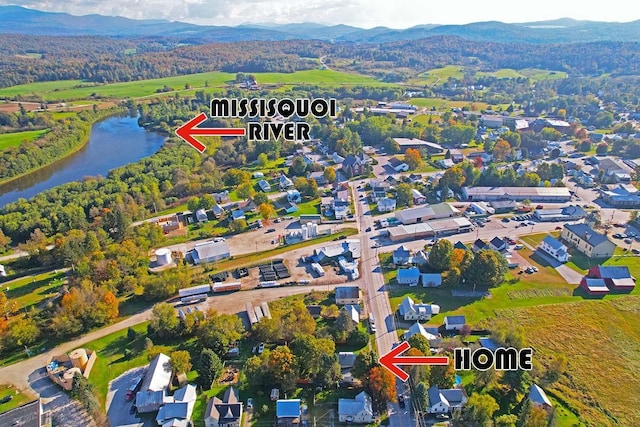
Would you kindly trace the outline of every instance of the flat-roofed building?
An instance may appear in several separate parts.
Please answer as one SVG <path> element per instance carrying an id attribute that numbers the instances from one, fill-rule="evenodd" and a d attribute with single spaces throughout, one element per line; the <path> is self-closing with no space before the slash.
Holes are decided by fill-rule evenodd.
<path id="1" fill-rule="evenodd" d="M 520 201 L 527 200 L 541 202 L 566 202 L 571 200 L 571 194 L 567 187 L 463 187 L 461 191 L 462 200 L 467 201 L 490 201 L 507 200 Z"/>

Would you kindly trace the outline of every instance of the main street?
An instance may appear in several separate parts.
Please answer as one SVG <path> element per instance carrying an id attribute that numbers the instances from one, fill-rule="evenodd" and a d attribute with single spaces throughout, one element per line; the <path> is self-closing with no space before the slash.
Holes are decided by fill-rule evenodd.
<path id="1" fill-rule="evenodd" d="M 398 338 L 394 315 L 390 305 L 388 292 L 385 285 L 382 271 L 377 254 L 377 249 L 372 249 L 367 229 L 373 226 L 373 221 L 366 204 L 362 204 L 358 199 L 358 190 L 355 182 L 351 182 L 351 187 L 358 227 L 361 244 L 361 256 L 362 286 L 365 296 L 365 303 L 369 313 L 373 314 L 376 326 L 375 338 L 379 356 L 383 355 L 392 349 L 393 344 L 397 342 Z M 388 406 L 390 414 L 390 427 L 408 427 L 415 426 L 417 422 L 410 410 L 410 399 L 407 397 L 405 409 L 400 408 L 397 403 L 390 403 Z M 405 385 L 398 381 L 397 386 L 397 394 L 404 394 Z"/>

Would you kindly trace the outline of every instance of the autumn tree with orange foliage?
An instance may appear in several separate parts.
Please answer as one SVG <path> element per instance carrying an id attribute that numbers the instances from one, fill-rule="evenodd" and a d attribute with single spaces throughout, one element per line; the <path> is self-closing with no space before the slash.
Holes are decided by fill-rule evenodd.
<path id="1" fill-rule="evenodd" d="M 408 165 L 410 170 L 414 170 L 418 168 L 422 163 L 422 159 L 420 153 L 417 149 L 408 148 L 405 152 L 405 156 L 404 161 Z"/>
<path id="2" fill-rule="evenodd" d="M 381 405 L 386 401 L 397 402 L 396 387 L 396 378 L 390 371 L 383 367 L 378 366 L 373 368 L 369 372 L 369 382 L 368 387 L 374 401 Z"/>

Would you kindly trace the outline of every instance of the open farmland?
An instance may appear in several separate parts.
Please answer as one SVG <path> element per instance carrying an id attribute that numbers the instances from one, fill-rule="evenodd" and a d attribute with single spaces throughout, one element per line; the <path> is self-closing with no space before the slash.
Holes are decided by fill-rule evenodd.
<path id="1" fill-rule="evenodd" d="M 586 301 L 568 304 L 559 304 L 513 309 L 498 310 L 498 323 L 517 324 L 522 327 L 527 344 L 534 348 L 534 358 L 544 364 L 553 356 L 564 354 L 568 361 L 568 369 L 558 382 L 547 388 L 549 394 L 565 402 L 566 406 L 579 413 L 582 420 L 591 426 L 629 426 L 640 425 L 640 324 L 640 297 L 633 296 L 609 301 Z"/>
<path id="2" fill-rule="evenodd" d="M 20 94 L 25 95 L 34 95 L 49 101 L 54 100 L 65 100 L 84 99 L 94 97 L 121 98 L 137 98 L 156 94 L 160 91 L 169 89 L 178 91 L 209 87 L 221 87 L 235 80 L 235 73 L 209 72 L 162 78 L 100 85 L 75 80 L 35 83 L 0 89 L 0 98 L 9 98 Z M 305 84 L 326 86 L 339 85 L 358 85 L 379 86 L 390 85 L 366 76 L 329 70 L 308 70 L 291 73 L 253 73 L 259 84 Z"/>
<path id="3" fill-rule="evenodd" d="M 37 130 L 35 131 L 30 131 L 18 132 L 12 133 L 0 134 L 0 151 L 10 147 L 15 147 L 19 146 L 24 142 L 29 142 L 34 140 L 38 138 L 47 132 L 47 130 Z"/>

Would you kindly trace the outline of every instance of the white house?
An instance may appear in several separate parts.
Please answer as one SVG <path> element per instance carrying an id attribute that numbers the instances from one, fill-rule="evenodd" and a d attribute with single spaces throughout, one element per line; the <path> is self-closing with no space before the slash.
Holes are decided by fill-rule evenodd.
<path id="1" fill-rule="evenodd" d="M 459 315 L 455 316 L 446 316 L 444 320 L 445 329 L 448 330 L 461 330 L 464 326 L 466 324 L 466 320 L 465 316 Z"/>
<path id="2" fill-rule="evenodd" d="M 289 202 L 296 203 L 300 203 L 301 201 L 301 195 L 299 191 L 295 189 L 291 189 L 293 190 L 287 190 L 287 199 Z"/>
<path id="3" fill-rule="evenodd" d="M 439 314 L 440 310 L 440 306 L 433 304 L 428 304 L 416 303 L 409 297 L 405 297 L 398 309 L 400 315 L 406 320 L 427 320 L 431 319 L 432 315 Z"/>
<path id="4" fill-rule="evenodd" d="M 421 192 L 416 189 L 412 188 L 411 190 L 413 201 L 413 203 L 417 205 L 421 204 L 425 204 L 427 202 L 427 198 Z"/>
<path id="5" fill-rule="evenodd" d="M 405 265 L 411 263 L 411 251 L 402 245 L 393 251 L 393 263 L 397 265 Z"/>
<path id="6" fill-rule="evenodd" d="M 341 310 L 347 312 L 347 313 L 352 321 L 357 325 L 360 323 L 360 305 L 348 304 L 342 307 Z"/>
<path id="7" fill-rule="evenodd" d="M 339 421 L 343 423 L 356 423 L 367 424 L 375 422 L 375 417 L 372 406 L 372 401 L 369 395 L 364 391 L 356 395 L 355 399 L 349 399 L 339 398 L 338 405 Z"/>
<path id="8" fill-rule="evenodd" d="M 613 256 L 616 245 L 608 239 L 606 235 L 596 232 L 587 225 L 582 223 L 577 224 L 565 224 L 561 234 L 561 238 L 570 245 L 574 247 L 585 255 L 590 258 L 609 258 Z"/>
<path id="9" fill-rule="evenodd" d="M 547 235 L 542 241 L 538 248 L 551 256 L 557 260 L 564 263 L 569 260 L 568 248 L 558 240 L 549 235 Z"/>
<path id="10" fill-rule="evenodd" d="M 204 208 L 203 210 L 202 208 L 196 211 L 195 215 L 198 222 L 206 222 L 208 221 L 208 217 L 206 212 Z"/>
<path id="11" fill-rule="evenodd" d="M 420 270 L 416 267 L 412 267 L 405 269 L 398 269 L 396 279 L 398 284 L 402 285 L 417 286 L 420 278 Z"/>
<path id="12" fill-rule="evenodd" d="M 388 160 L 388 163 L 395 172 L 406 172 L 409 170 L 409 166 L 403 161 L 395 157 L 393 157 Z"/>
<path id="13" fill-rule="evenodd" d="M 379 212 L 391 212 L 395 210 L 396 208 L 396 200 L 390 198 L 384 197 L 377 200 L 377 207 Z"/>
<path id="14" fill-rule="evenodd" d="M 266 193 L 271 191 L 271 186 L 268 181 L 262 179 L 258 181 L 258 184 L 262 191 Z"/>
<path id="15" fill-rule="evenodd" d="M 466 404 L 467 398 L 462 388 L 448 389 L 440 389 L 435 385 L 428 389 L 429 404 L 427 412 L 431 414 L 443 414 L 452 412 L 454 409 L 461 408 Z"/>
<path id="16" fill-rule="evenodd" d="M 286 175 L 282 174 L 279 179 L 279 185 L 281 190 L 286 190 L 293 187 L 294 185 L 291 179 L 289 179 Z"/>
<path id="17" fill-rule="evenodd" d="M 438 335 L 433 334 L 428 331 L 420 322 L 416 322 L 404 333 L 405 340 L 409 340 L 413 336 L 418 334 L 424 336 L 429 342 L 430 346 L 434 346 L 438 345 L 441 341 Z"/>

